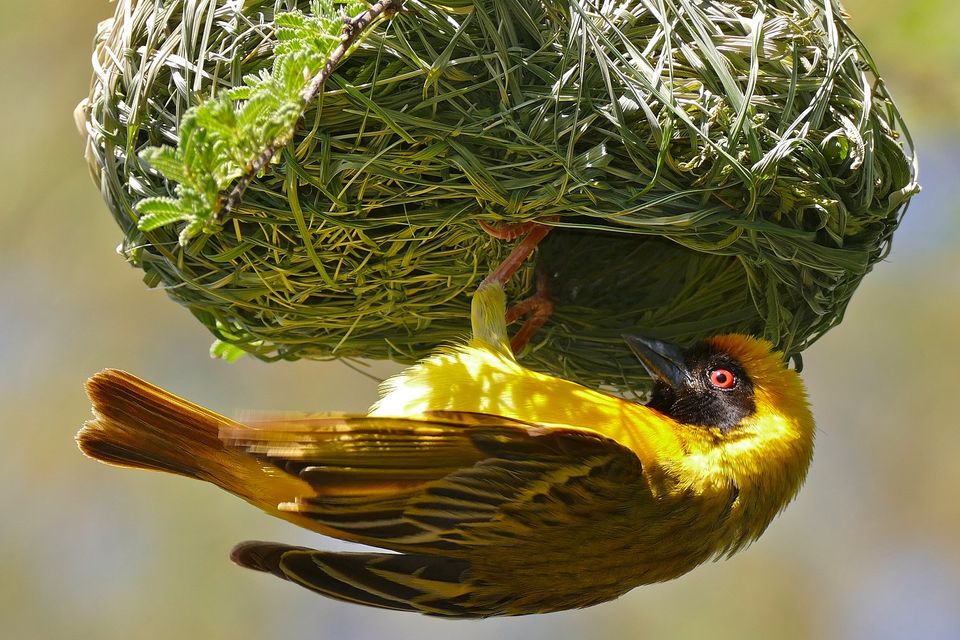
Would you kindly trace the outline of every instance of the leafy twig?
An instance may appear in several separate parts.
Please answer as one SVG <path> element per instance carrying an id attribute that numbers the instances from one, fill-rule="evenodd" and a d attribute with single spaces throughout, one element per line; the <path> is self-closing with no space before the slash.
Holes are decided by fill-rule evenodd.
<path id="1" fill-rule="evenodd" d="M 176 183 L 176 197 L 149 197 L 136 204 L 139 229 L 148 231 L 173 223 L 186 222 L 179 235 L 181 246 L 199 233 L 216 231 L 229 212 L 236 207 L 254 178 L 290 140 L 308 105 L 314 100 L 329 76 L 372 23 L 382 16 L 391 14 L 400 0 L 381 0 L 363 11 L 359 0 L 347 0 L 344 19 L 334 5 L 334 0 L 316 0 L 312 5 L 312 16 L 296 11 L 279 14 L 275 18 L 277 41 L 273 66 L 270 71 L 244 77 L 244 85 L 229 90 L 188 110 L 181 120 L 178 147 L 164 146 L 146 148 L 139 157 L 169 181 Z"/>
<path id="2" fill-rule="evenodd" d="M 320 71 L 316 73 L 307 87 L 303 90 L 301 97 L 304 107 L 312 103 L 328 78 L 342 60 L 348 51 L 356 42 L 368 26 L 380 17 L 392 15 L 396 10 L 398 0 L 380 0 L 357 16 L 345 19 L 341 34 L 340 44 L 333 51 Z M 215 220 L 219 221 L 238 205 L 255 176 L 271 162 L 277 152 L 288 142 L 282 138 L 276 140 L 253 161 L 245 173 L 231 191 L 222 209 L 215 214 Z"/>

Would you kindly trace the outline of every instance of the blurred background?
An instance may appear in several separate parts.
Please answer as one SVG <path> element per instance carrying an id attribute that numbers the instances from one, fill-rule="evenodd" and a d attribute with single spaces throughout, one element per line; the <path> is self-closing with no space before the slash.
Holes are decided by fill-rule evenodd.
<path id="1" fill-rule="evenodd" d="M 923 193 L 914 199 L 889 258 L 865 280 L 840 326 L 805 353 L 805 375 L 818 421 L 817 453 L 802 495 L 750 550 L 666 584 L 640 588 L 615 602 L 582 611 L 518 619 L 450 622 L 335 603 L 280 580 L 233 567 L 226 554 L 241 539 L 272 539 L 315 546 L 338 546 L 258 512 L 211 486 L 159 474 L 124 472 L 88 461 L 76 450 L 72 436 L 90 411 L 81 384 L 92 373 L 107 366 L 124 368 L 230 416 L 242 409 L 364 410 L 375 397 L 375 382 L 339 363 L 225 363 L 206 356 L 212 338 L 188 313 L 156 290 L 149 290 L 113 250 L 121 236 L 89 178 L 72 117 L 73 106 L 88 92 L 91 41 L 98 21 L 113 13 L 106 0 L 6 2 L 0 28 L 0 400 L 3 411 L 0 467 L 0 636 L 12 638 L 338 638 L 566 638 L 960 638 L 960 429 L 957 418 L 960 298 L 960 80 L 960 5 L 946 0 L 847 0 L 854 27 L 870 48 L 910 123 L 920 153 Z M 397 369 L 381 362 L 368 369 L 377 378 Z"/>

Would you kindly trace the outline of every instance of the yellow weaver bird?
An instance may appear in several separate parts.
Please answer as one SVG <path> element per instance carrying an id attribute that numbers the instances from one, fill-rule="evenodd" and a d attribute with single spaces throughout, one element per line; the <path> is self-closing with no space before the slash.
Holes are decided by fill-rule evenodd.
<path id="1" fill-rule="evenodd" d="M 322 415 L 241 424 L 188 402 L 122 371 L 104 370 L 86 383 L 95 415 L 76 438 L 84 454 L 110 464 L 165 471 L 209 481 L 269 513 L 325 535 L 390 550 L 383 553 L 338 553 L 268 542 L 243 542 L 231 552 L 239 565 L 274 574 L 337 600 L 453 618 L 529 614 L 589 606 L 615 598 L 636 586 L 675 578 L 712 558 L 732 554 L 756 539 L 799 490 L 811 459 L 814 425 L 800 378 L 765 341 L 735 334 L 711 338 L 684 351 L 670 344 L 637 337 L 624 338 L 658 381 L 647 406 L 523 368 L 508 346 L 503 288 L 493 282 L 478 289 L 472 307 L 473 339 L 440 351 L 384 383 L 380 400 L 366 416 Z"/>

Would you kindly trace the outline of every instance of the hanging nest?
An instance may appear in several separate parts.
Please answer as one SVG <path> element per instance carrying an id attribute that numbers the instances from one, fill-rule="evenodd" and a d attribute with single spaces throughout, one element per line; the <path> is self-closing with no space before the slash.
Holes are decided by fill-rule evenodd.
<path id="1" fill-rule="evenodd" d="M 830 3 L 801 0 L 597 3 L 573 0 L 405 0 L 400 11 L 368 27 L 312 101 L 302 103 L 275 157 L 226 212 L 167 216 L 139 202 L 175 202 L 184 195 L 151 147 L 178 145 L 190 109 L 219 99 L 239 109 L 257 84 L 290 70 L 276 64 L 281 10 L 337 19 L 337 9 L 308 2 L 119 0 L 115 17 L 102 23 L 96 39 L 92 91 L 79 110 L 93 175 L 124 234 L 122 254 L 227 344 L 263 359 L 362 357 L 412 361 L 468 332 L 470 293 L 507 254 L 512 244 L 491 237 L 477 223 L 545 221 L 556 227 L 507 291 L 514 302 L 534 292 L 537 272 L 545 275 L 557 310 L 520 356 L 530 366 L 593 385 L 632 390 L 645 373 L 619 337 L 625 330 L 685 342 L 714 333 L 737 331 L 765 336 L 794 356 L 837 323 L 860 280 L 888 251 L 891 237 L 918 183 L 907 132 L 866 50 Z M 244 178 L 213 165 L 206 170 L 233 184 Z"/>

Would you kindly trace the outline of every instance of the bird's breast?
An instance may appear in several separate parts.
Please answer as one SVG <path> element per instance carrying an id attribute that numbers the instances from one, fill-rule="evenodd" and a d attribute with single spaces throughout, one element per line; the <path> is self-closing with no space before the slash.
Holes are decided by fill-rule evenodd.
<path id="1" fill-rule="evenodd" d="M 684 453 L 670 422 L 657 412 L 642 405 L 589 389 L 581 385 L 524 368 L 512 356 L 482 345 L 465 345 L 435 354 L 386 381 L 381 388 L 381 398 L 370 410 L 370 416 L 393 417 L 413 417 L 432 411 L 456 411 L 485 413 L 548 426 L 559 426 L 596 432 L 633 450 L 643 460 L 651 460 L 659 456 L 679 456 Z"/>

